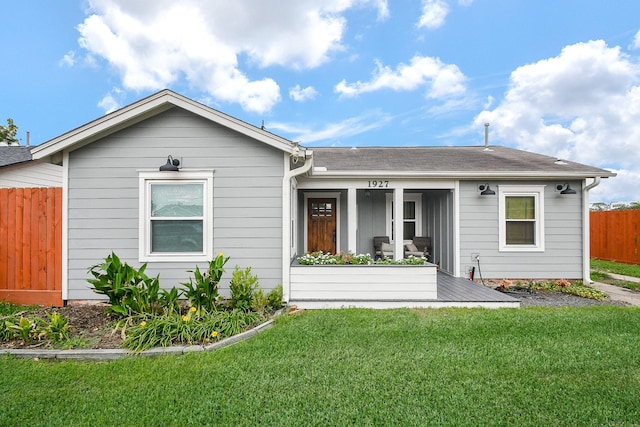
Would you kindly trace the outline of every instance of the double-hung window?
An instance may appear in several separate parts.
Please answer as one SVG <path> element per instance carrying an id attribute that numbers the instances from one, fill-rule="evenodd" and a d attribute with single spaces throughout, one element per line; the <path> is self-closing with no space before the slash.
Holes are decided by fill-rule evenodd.
<path id="1" fill-rule="evenodd" d="M 544 251 L 544 186 L 499 186 L 499 193 L 500 208 L 499 212 L 500 218 L 499 231 L 500 251 Z"/>
<path id="2" fill-rule="evenodd" d="M 140 217 L 139 256 L 141 261 L 206 261 L 212 257 L 212 193 L 213 171 L 183 171 L 170 175 L 165 172 L 139 172 L 140 188 Z"/>
<path id="3" fill-rule="evenodd" d="M 403 204 L 403 242 L 410 243 L 415 236 L 420 236 L 422 233 L 422 194 L 418 193 L 405 193 Z M 393 194 L 388 192 L 386 199 L 387 225 L 387 235 L 391 236 L 391 240 L 395 240 L 395 223 L 393 205 Z"/>

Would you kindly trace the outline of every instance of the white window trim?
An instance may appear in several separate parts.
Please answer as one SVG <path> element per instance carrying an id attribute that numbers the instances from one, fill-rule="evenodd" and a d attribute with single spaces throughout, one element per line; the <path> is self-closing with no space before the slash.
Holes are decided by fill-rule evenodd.
<path id="1" fill-rule="evenodd" d="M 139 262 L 193 262 L 208 261 L 213 258 L 213 178 L 214 170 L 182 170 L 178 172 L 138 171 L 139 181 Z M 151 253 L 150 216 L 150 183 L 182 182 L 202 182 L 204 186 L 203 217 L 203 252 L 191 254 L 179 253 Z"/>
<path id="2" fill-rule="evenodd" d="M 545 248 L 544 211 L 544 197 L 545 185 L 539 185 L 521 186 L 513 185 L 502 185 L 498 187 L 499 207 L 499 251 L 504 252 L 544 252 Z M 535 245 L 506 245 L 506 225 L 505 198 L 509 196 L 533 196 L 535 200 Z"/>
<path id="3" fill-rule="evenodd" d="M 416 224 L 415 231 L 416 236 L 422 236 L 422 225 L 423 221 L 422 210 L 422 193 L 405 193 L 403 196 L 403 203 L 407 201 L 412 201 L 416 203 L 415 220 Z M 395 241 L 392 231 L 393 231 L 392 207 L 393 203 L 393 193 L 386 193 L 386 233 L 392 242 Z M 412 240 L 404 240 L 402 244 L 407 244 L 412 242 Z M 399 192 L 403 190 L 395 190 Z"/>

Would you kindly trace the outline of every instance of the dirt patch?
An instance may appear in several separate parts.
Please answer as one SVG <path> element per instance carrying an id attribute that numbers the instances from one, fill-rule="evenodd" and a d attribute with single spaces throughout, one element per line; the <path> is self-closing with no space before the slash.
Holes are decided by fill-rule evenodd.
<path id="1" fill-rule="evenodd" d="M 39 308 L 27 310 L 18 313 L 16 317 L 23 316 L 31 320 L 35 318 L 48 319 L 47 314 L 56 311 L 69 320 L 70 328 L 70 342 L 56 346 L 46 341 L 38 341 L 26 343 L 18 339 L 6 342 L 0 342 L 0 349 L 31 348 L 69 348 L 106 349 L 121 348 L 123 340 L 119 332 L 113 332 L 117 321 L 106 313 L 107 308 L 106 304 L 85 304 L 55 308 Z"/>

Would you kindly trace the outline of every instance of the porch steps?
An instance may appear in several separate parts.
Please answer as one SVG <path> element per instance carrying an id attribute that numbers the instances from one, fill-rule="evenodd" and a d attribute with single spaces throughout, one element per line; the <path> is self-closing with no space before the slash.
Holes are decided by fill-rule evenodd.
<path id="1" fill-rule="evenodd" d="M 438 272 L 437 281 L 437 299 L 427 300 L 396 300 L 390 299 L 371 301 L 359 300 L 301 299 L 291 300 L 289 304 L 295 304 L 298 308 L 307 309 L 344 308 L 350 307 L 361 308 L 373 308 L 380 309 L 409 307 L 414 308 L 476 307 L 491 308 L 520 308 L 520 300 L 464 278 L 457 278 L 443 272 Z"/>

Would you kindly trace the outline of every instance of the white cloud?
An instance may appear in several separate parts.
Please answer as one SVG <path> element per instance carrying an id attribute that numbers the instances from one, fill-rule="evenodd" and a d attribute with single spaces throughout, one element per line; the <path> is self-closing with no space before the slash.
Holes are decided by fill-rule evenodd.
<path id="1" fill-rule="evenodd" d="M 446 1 L 442 0 L 423 0 L 422 10 L 422 14 L 419 19 L 417 26 L 420 28 L 426 27 L 428 29 L 435 29 L 441 27 L 444 23 L 449 11 L 449 7 Z"/>
<path id="2" fill-rule="evenodd" d="M 198 0 L 139 2 L 124 0 L 89 0 L 89 16 L 78 26 L 80 46 L 86 50 L 88 57 L 102 58 L 120 74 L 124 88 L 134 90 L 157 90 L 168 86 L 185 77 L 194 88 L 206 91 L 219 101 L 238 102 L 247 110 L 262 113 L 270 110 L 280 99 L 280 87 L 271 77 L 249 78 L 249 70 L 244 70 L 238 58 L 243 58 L 254 75 L 256 67 L 278 66 L 294 69 L 307 69 L 316 67 L 328 61 L 333 53 L 344 49 L 341 42 L 347 24 L 343 14 L 346 10 L 356 7 L 370 7 L 377 9 L 379 20 L 389 15 L 387 0 L 300 0 L 289 4 L 283 8 L 279 0 L 236 0 L 232 2 L 203 2 Z"/>
<path id="3" fill-rule="evenodd" d="M 318 92 L 311 86 L 305 88 L 301 88 L 300 85 L 296 85 L 296 86 L 290 89 L 289 94 L 292 99 L 297 102 L 302 102 L 313 99 L 317 96 Z"/>
<path id="4" fill-rule="evenodd" d="M 338 140 L 360 134 L 382 127 L 387 124 L 393 119 L 390 116 L 378 113 L 373 113 L 361 116 L 349 118 L 339 122 L 325 124 L 321 129 L 315 129 L 311 128 L 307 125 L 303 126 L 285 123 L 269 123 L 268 128 L 280 132 L 286 133 L 290 135 L 289 139 L 299 141 L 303 144 L 308 145 L 313 143 L 330 141 L 335 143 Z"/>
<path id="5" fill-rule="evenodd" d="M 114 111 L 115 111 L 121 107 L 120 103 L 116 100 L 112 94 L 107 94 L 102 99 L 97 105 L 105 111 L 105 114 L 108 114 Z"/>
<path id="6" fill-rule="evenodd" d="M 619 47 L 608 47 L 604 41 L 591 41 L 566 46 L 558 56 L 520 67 L 511 74 L 510 87 L 501 103 L 495 109 L 484 111 L 475 118 L 474 125 L 479 128 L 484 122 L 490 122 L 492 131 L 503 143 L 516 145 L 521 148 L 605 168 L 634 169 L 640 162 L 640 66 L 622 53 Z"/>
<path id="7" fill-rule="evenodd" d="M 638 31 L 635 36 L 634 39 L 632 46 L 632 48 L 636 49 L 640 48 L 640 31 Z"/>
<path id="8" fill-rule="evenodd" d="M 59 65 L 62 66 L 73 67 L 75 64 L 75 52 L 73 51 L 69 51 L 68 53 L 64 55 L 62 59 L 59 61 Z"/>
<path id="9" fill-rule="evenodd" d="M 439 58 L 425 57 L 417 55 L 412 58 L 409 65 L 403 64 L 398 65 L 395 70 L 378 63 L 371 80 L 367 82 L 358 81 L 354 83 L 348 83 L 344 80 L 336 85 L 335 91 L 343 96 L 355 96 L 384 89 L 391 89 L 397 91 L 403 91 L 414 90 L 423 86 L 428 86 L 427 96 L 431 98 L 444 98 L 463 94 L 466 90 L 465 84 L 466 78 L 456 65 L 442 63 Z"/>

